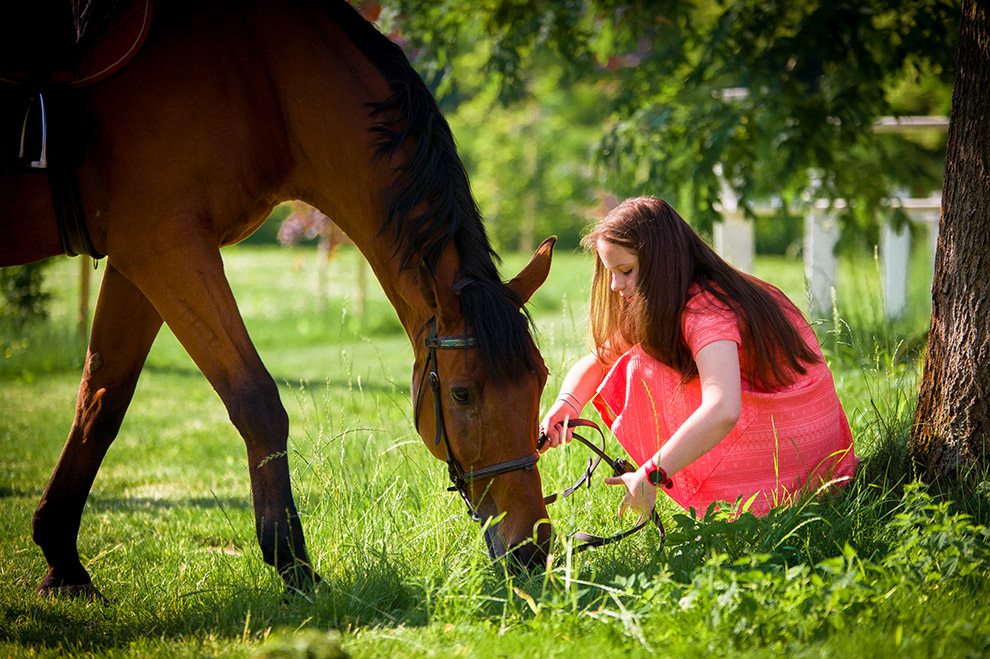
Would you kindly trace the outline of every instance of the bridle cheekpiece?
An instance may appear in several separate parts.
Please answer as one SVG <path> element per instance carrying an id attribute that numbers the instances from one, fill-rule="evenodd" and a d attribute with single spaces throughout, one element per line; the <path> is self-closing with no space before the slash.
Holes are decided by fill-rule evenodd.
<path id="1" fill-rule="evenodd" d="M 453 453 L 446 429 L 441 401 L 440 380 L 438 370 L 437 350 L 466 349 L 478 346 L 477 338 L 471 335 L 437 336 L 438 319 L 434 316 L 427 322 L 430 326 L 429 335 L 423 340 L 428 352 L 417 394 L 414 416 L 414 424 L 418 432 L 424 380 L 427 382 L 432 393 L 436 428 L 435 445 L 442 443 L 446 452 L 446 462 L 451 485 L 447 491 L 458 492 L 467 506 L 469 514 L 474 522 L 484 521 L 471 502 L 467 489 L 469 485 L 476 481 L 519 470 L 532 471 L 539 459 L 539 454 L 535 450 L 532 454 L 479 469 L 465 471 Z"/>

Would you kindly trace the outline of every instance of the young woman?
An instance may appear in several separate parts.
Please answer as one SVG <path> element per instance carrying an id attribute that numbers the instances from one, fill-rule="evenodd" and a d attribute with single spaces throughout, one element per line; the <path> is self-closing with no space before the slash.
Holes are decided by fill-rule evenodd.
<path id="1" fill-rule="evenodd" d="M 554 448 L 571 437 L 565 420 L 577 417 L 590 400 L 640 469 L 605 482 L 626 487 L 619 514 L 630 508 L 644 516 L 652 510 L 660 486 L 680 505 L 702 515 L 713 501 L 751 503 L 749 510 L 759 515 L 789 500 L 806 487 L 815 490 L 827 483 L 841 483 L 851 477 L 857 464 L 849 427 L 813 330 L 799 310 L 777 288 L 731 267 L 714 252 L 667 203 L 651 196 L 627 200 L 610 212 L 582 242 L 597 255 L 592 286 L 589 343 L 592 352 L 577 362 L 566 375 L 559 394 L 540 425 Z"/>

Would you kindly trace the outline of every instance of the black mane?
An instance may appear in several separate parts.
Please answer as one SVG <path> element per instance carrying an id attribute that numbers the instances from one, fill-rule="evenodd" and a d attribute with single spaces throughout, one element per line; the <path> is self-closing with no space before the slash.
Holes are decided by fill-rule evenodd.
<path id="1" fill-rule="evenodd" d="M 429 89 L 410 64 L 403 51 L 359 15 L 347 2 L 340 0 L 330 5 L 327 12 L 384 77 L 393 95 L 369 109 L 372 117 L 383 117 L 373 128 L 376 156 L 387 161 L 407 139 L 415 138 L 415 147 L 409 159 L 396 169 L 390 184 L 384 191 L 387 213 L 381 232 L 390 234 L 402 269 L 417 267 L 421 259 L 433 273 L 445 247 L 453 241 L 460 259 L 460 277 L 473 282 L 462 289 L 460 296 L 465 325 L 473 327 L 488 375 L 508 381 L 536 368 L 532 357 L 529 320 L 517 296 L 501 281 L 495 261 L 499 258 L 491 247 L 449 127 Z M 395 114 L 404 119 L 396 125 L 386 118 Z M 421 205 L 427 210 L 414 212 Z"/>

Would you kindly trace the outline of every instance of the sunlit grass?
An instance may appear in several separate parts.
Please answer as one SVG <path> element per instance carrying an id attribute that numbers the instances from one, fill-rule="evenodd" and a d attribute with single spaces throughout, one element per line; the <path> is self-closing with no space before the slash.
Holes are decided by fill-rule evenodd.
<path id="1" fill-rule="evenodd" d="M 553 565 L 548 572 L 511 577 L 488 560 L 479 528 L 468 520 L 460 500 L 446 491 L 445 467 L 429 455 L 412 428 L 409 389 L 413 351 L 370 276 L 364 312 L 375 319 L 365 332 L 355 309 L 354 254 L 345 250 L 330 266 L 334 295 L 321 302 L 315 249 L 242 248 L 228 252 L 227 267 L 249 329 L 277 382 L 290 419 L 290 468 L 311 556 L 326 582 L 314 597 L 284 599 L 279 578 L 262 562 L 256 542 L 244 446 L 215 393 L 166 329 L 158 339 L 120 433 L 97 478 L 83 518 L 79 545 L 84 561 L 111 604 L 38 600 L 33 591 L 46 568 L 31 538 L 30 519 L 71 423 L 84 346 L 73 334 L 76 261 L 58 263 L 52 281 L 60 281 L 50 327 L 25 333 L 29 346 L 0 368 L 0 655 L 241 656 L 276 648 L 342 647 L 356 657 L 646 656 L 985 656 L 990 650 L 986 516 L 970 519 L 914 487 L 902 461 L 918 376 L 918 353 L 897 347 L 924 322 L 821 324 L 819 328 L 864 465 L 853 484 L 838 495 L 781 510 L 767 518 L 689 520 L 667 502 L 661 511 L 670 536 L 662 551 L 652 528 L 610 548 L 572 555 L 566 535 L 574 530 L 605 531 L 615 524 L 616 493 L 600 483 L 551 508 L 558 535 Z M 531 308 L 551 377 L 545 396 L 552 398 L 568 365 L 582 353 L 589 268 L 587 255 L 561 253 Z M 864 255 L 848 286 L 863 286 L 838 296 L 838 318 L 872 319 L 879 283 L 872 260 Z M 571 484 L 586 456 L 574 446 L 543 456 L 540 467 L 547 491 Z M 800 301 L 801 264 L 770 259 L 758 262 L 758 272 Z M 503 274 L 518 272 L 527 256 L 507 257 Z"/>

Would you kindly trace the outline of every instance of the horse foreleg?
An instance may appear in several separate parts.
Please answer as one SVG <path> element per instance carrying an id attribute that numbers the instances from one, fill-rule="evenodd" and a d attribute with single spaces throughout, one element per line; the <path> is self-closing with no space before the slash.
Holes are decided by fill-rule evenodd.
<path id="1" fill-rule="evenodd" d="M 108 264 L 96 309 L 86 363 L 79 391 L 74 421 L 64 448 L 33 518 L 33 537 L 44 553 L 50 570 L 38 588 L 38 594 L 85 594 L 101 597 L 91 583 L 90 576 L 79 560 L 77 538 L 83 508 L 100 465 L 119 428 L 134 391 L 143 364 L 162 323 L 160 316 L 144 295 L 112 266 Z"/>
<path id="2" fill-rule="evenodd" d="M 231 420 L 242 436 L 246 444 L 256 522 L 256 531 L 264 560 L 277 569 L 288 587 L 300 590 L 311 590 L 319 578 L 310 566 L 303 535 L 291 492 L 287 451 L 288 419 L 275 383 L 263 365 L 248 335 L 225 277 L 219 250 L 193 241 L 186 235 L 181 249 L 167 254 L 167 262 L 159 263 L 148 261 L 136 272 L 127 272 L 154 304 L 172 331 L 220 396 L 228 411 Z"/>

